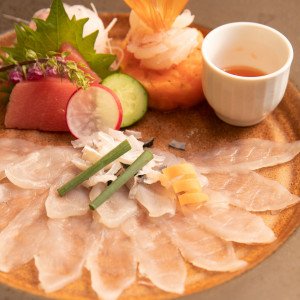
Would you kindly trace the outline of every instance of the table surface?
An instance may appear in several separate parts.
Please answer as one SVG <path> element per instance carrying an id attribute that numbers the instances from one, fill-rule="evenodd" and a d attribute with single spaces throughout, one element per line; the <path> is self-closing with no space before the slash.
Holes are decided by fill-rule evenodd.
<path id="1" fill-rule="evenodd" d="M 202 292 L 180 298 L 184 300 L 221 300 L 225 299 L 238 300 L 300 300 L 300 228 L 298 228 L 286 242 L 274 253 L 254 268 L 240 276 L 226 283 Z M 208 28 L 214 28 L 226 23 L 241 21 L 258 22 L 273 27 L 285 35 L 290 41 L 294 49 L 294 58 L 291 70 L 290 80 L 299 91 L 300 85 L 300 19 L 298 15 L 300 11 L 300 0 L 294 0 L 195 0 L 190 0 L 187 6 L 195 16 L 195 23 Z M 52 1 L 48 0 L 0 0 L 0 34 L 13 29 L 13 22 L 2 17 L 2 14 L 12 15 L 29 21 L 34 12 L 41 8 L 49 7 Z M 130 12 L 127 6 L 122 0 L 94 0 L 93 2 L 99 12 Z M 27 294 L 0 284 L 0 300 L 37 300 L 41 298 Z M 64 0 L 68 4 L 81 4 L 89 7 L 91 0 Z"/>

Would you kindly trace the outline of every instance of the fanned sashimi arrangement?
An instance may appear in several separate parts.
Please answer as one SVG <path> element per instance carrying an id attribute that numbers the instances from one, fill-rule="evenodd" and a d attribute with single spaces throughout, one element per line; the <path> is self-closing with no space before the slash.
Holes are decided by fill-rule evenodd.
<path id="1" fill-rule="evenodd" d="M 191 12 L 183 9 L 188 1 L 125 1 L 132 9 L 129 18 L 129 31 L 121 42 L 108 34 L 119 22 L 113 18 L 106 27 L 96 12 L 80 6 L 67 6 L 59 0 L 54 0 L 51 7 L 37 12 L 32 22 L 15 26 L 16 40 L 12 47 L 2 47 L 0 72 L 2 80 L 1 90 L 4 100 L 1 107 L 3 120 L 0 131 L 0 281 L 23 271 L 36 283 L 23 290 L 60 299 L 158 299 L 171 298 L 204 289 L 203 280 L 208 288 L 215 284 L 214 278 L 220 274 L 230 274 L 222 282 L 239 274 L 256 264 L 248 255 L 254 248 L 275 245 L 280 233 L 275 224 L 284 212 L 299 205 L 299 194 L 289 184 L 283 185 L 279 177 L 265 176 L 263 170 L 275 171 L 300 158 L 300 142 L 295 134 L 290 140 L 279 138 L 262 139 L 255 131 L 235 131 L 235 137 L 224 143 L 229 137 L 222 124 L 202 109 L 205 102 L 201 85 L 201 46 L 203 35 L 200 30 L 190 26 L 194 20 Z M 200 283 L 201 288 L 191 289 L 194 280 Z M 204 142 L 208 135 L 210 143 L 203 147 L 198 145 Z M 178 149 L 169 147 L 166 138 L 176 139 L 169 145 Z M 186 145 L 175 140 L 186 138 Z M 287 183 L 294 176 L 288 173 Z M 218 126 L 222 129 L 213 131 Z"/>

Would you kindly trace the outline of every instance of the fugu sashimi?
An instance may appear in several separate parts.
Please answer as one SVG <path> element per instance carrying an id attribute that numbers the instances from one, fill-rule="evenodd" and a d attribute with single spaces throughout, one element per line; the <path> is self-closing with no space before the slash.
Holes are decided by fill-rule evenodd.
<path id="1" fill-rule="evenodd" d="M 208 150 L 200 154 L 191 154 L 188 159 L 195 163 L 203 173 L 216 172 L 224 172 L 239 171 L 252 170 L 275 165 L 286 162 L 294 158 L 300 151 L 300 140 L 292 143 L 280 143 L 267 140 L 263 140 L 256 138 L 250 138 L 248 139 L 238 140 L 224 146 Z"/>
<path id="2" fill-rule="evenodd" d="M 15 85 L 10 96 L 10 100 L 8 104 L 4 122 L 6 128 L 29 129 L 36 129 L 46 131 L 69 131 L 65 117 L 67 104 L 71 96 L 76 90 L 76 86 L 67 79 L 49 77 L 41 79 L 29 81 L 25 80 Z"/>
<path id="3" fill-rule="evenodd" d="M 71 217 L 64 219 L 52 219 L 48 220 L 48 228 L 46 235 L 34 257 L 36 266 L 39 272 L 39 278 L 42 288 L 47 292 L 52 292 L 57 290 L 80 277 L 82 272 L 82 268 L 84 264 L 87 250 L 87 242 L 92 222 L 91 214 L 85 214 L 87 215 L 76 217 Z"/>
<path id="4" fill-rule="evenodd" d="M 13 164 L 6 168 L 5 173 L 7 178 L 13 183 L 21 188 L 36 189 L 46 188 L 50 187 L 55 178 L 59 176 L 62 171 L 69 165 L 71 164 L 70 161 L 74 155 L 78 152 L 71 147 L 48 146 L 38 151 L 33 152 L 29 154 L 21 161 Z"/>
<path id="5" fill-rule="evenodd" d="M 0 184 L 0 203 L 6 203 L 12 200 L 16 199 L 21 198 L 21 200 L 29 200 L 36 196 L 41 191 L 37 190 L 29 190 L 23 189 L 17 186 L 16 186 L 10 182 L 4 182 Z"/>
<path id="6" fill-rule="evenodd" d="M 227 241 L 231 241 L 248 244 L 261 243 L 272 243 L 276 238 L 272 230 L 266 225 L 261 217 L 246 211 L 238 207 L 214 204 L 210 206 L 208 205 L 201 206 L 196 209 L 184 208 L 184 214 L 189 218 L 190 218 L 210 232 Z"/>
<path id="7" fill-rule="evenodd" d="M 87 258 L 86 265 L 91 274 L 92 287 L 100 298 L 106 300 L 112 300 L 117 299 L 124 289 L 128 288 L 136 280 L 137 263 L 135 255 L 135 250 L 131 241 L 124 233 L 116 229 L 108 229 L 104 227 L 102 231 L 96 228 L 96 232 L 94 241 L 91 245 Z"/>
<path id="8" fill-rule="evenodd" d="M 184 160 L 183 158 L 175 156 L 175 155 L 169 152 L 160 150 L 161 149 L 156 148 L 152 148 L 151 150 L 153 153 L 154 154 L 160 156 L 164 158 L 163 165 L 168 166 L 179 164 L 183 162 Z"/>
<path id="9" fill-rule="evenodd" d="M 168 214 L 174 215 L 176 209 L 175 194 L 164 187 L 159 183 L 155 183 L 150 185 L 142 183 L 137 185 L 135 192 L 134 197 L 140 204 L 146 208 L 149 213 L 149 217 L 159 217 L 163 215 Z"/>
<path id="10" fill-rule="evenodd" d="M 28 203 L 22 199 L 16 199 L 18 200 L 13 200 L 8 203 L 4 202 L 1 202 L 0 205 L 0 232 L 8 225 L 11 220 L 13 220 L 13 219 Z"/>
<path id="11" fill-rule="evenodd" d="M 126 220 L 130 217 L 134 215 L 138 210 L 137 203 L 133 200 L 128 198 L 129 190 L 124 186 L 117 191 L 107 200 L 101 205 L 97 209 L 98 218 L 96 218 L 99 222 L 105 225 L 110 228 L 114 228 L 119 226 Z M 92 202 L 104 189 L 106 185 L 100 183 L 93 187 L 90 193 L 90 198 Z"/>
<path id="12" fill-rule="evenodd" d="M 26 140 L 14 138 L 0 138 L 0 159 L 1 157 L 0 164 L 0 180 L 4 178 L 5 178 L 5 174 L 4 170 L 11 164 L 16 162 L 26 155 L 27 154 L 33 151 L 37 150 L 41 148 L 41 146 Z"/>
<path id="13" fill-rule="evenodd" d="M 140 274 L 150 279 L 155 286 L 165 291 L 176 293 L 183 293 L 187 273 L 184 261 L 176 247 L 172 244 L 170 240 L 156 225 L 149 222 L 146 218 L 140 217 L 139 218 L 133 217 L 128 220 L 123 224 L 122 229 L 133 241 L 139 265 L 139 270 Z"/>
<path id="14" fill-rule="evenodd" d="M 90 203 L 88 191 L 86 188 L 81 185 L 77 186 L 62 197 L 58 195 L 57 189 L 70 180 L 75 177 L 78 173 L 74 166 L 64 171 L 62 175 L 58 177 L 54 184 L 50 187 L 49 194 L 46 200 L 45 204 L 48 217 L 53 218 L 66 218 L 72 216 L 77 216 L 86 214 L 89 209 L 89 203 Z"/>
<path id="15" fill-rule="evenodd" d="M 30 204 L 18 213 L 15 217 L 3 230 L 0 234 L 0 271 L 4 272 L 8 272 L 23 265 L 31 260 L 38 250 L 40 244 L 47 232 L 47 219 L 44 206 L 44 203 L 47 193 L 46 193 L 32 200 Z"/>
<path id="16" fill-rule="evenodd" d="M 277 182 L 264 177 L 254 171 L 250 171 L 245 173 L 216 173 L 206 174 L 209 181 L 208 188 L 227 194 L 231 204 L 245 209 L 249 211 L 281 210 L 291 205 L 298 203 L 300 199 L 298 196 L 292 194 L 283 186 Z"/>
<path id="17" fill-rule="evenodd" d="M 168 219 L 164 218 L 157 223 L 160 227 L 171 239 L 174 245 L 179 248 L 184 258 L 195 266 L 212 271 L 235 271 L 244 267 L 248 264 L 244 261 L 240 260 L 236 257 L 232 243 L 223 240 L 210 233 L 194 222 L 180 214 L 177 214 L 173 217 Z"/>
<path id="18" fill-rule="evenodd" d="M 132 164 L 143 152 L 144 151 L 143 146 L 143 142 L 137 140 L 133 135 L 129 136 L 124 135 L 124 139 L 126 138 L 130 144 L 131 146 L 131 150 L 130 150 L 124 154 L 118 159 L 121 163 L 126 164 Z"/>
<path id="19" fill-rule="evenodd" d="M 2 183 L 0 186 L 0 232 L 7 226 L 20 211 L 30 204 L 31 200 L 36 197 L 40 191 L 36 190 L 26 190 L 19 188 L 15 186 L 11 183 Z"/>
<path id="20" fill-rule="evenodd" d="M 118 162 L 114 162 L 108 167 L 110 167 L 107 171 L 103 169 L 99 171 L 92 176 L 87 180 L 83 184 L 87 187 L 92 187 L 99 183 L 107 183 L 107 182 L 116 180 L 117 176 L 117 173 L 122 169 L 122 165 Z"/>
<path id="21" fill-rule="evenodd" d="M 116 161 L 120 162 L 124 164 L 131 164 L 143 151 L 143 142 L 137 140 L 133 135 L 127 136 L 123 132 L 115 130 L 109 128 L 108 133 L 102 132 L 98 132 L 90 137 L 81 139 L 77 141 L 72 142 L 73 146 L 76 147 L 84 146 L 88 145 L 95 149 L 98 153 L 99 157 L 102 157 L 126 139 L 127 139 L 131 146 L 130 150 L 118 158 Z"/>
<path id="22" fill-rule="evenodd" d="M 102 142 L 102 148 L 98 142 L 98 146 L 99 152 L 103 155 L 109 150 L 113 147 L 115 147 L 121 142 L 127 139 L 131 146 L 131 149 L 116 160 L 121 163 L 130 165 L 143 153 L 144 149 L 144 143 L 138 140 L 139 135 L 136 132 L 128 131 L 123 132 L 109 128 L 107 134 L 103 132 L 99 132 L 99 137 Z M 153 160 L 140 170 L 141 171 L 147 166 L 151 165 L 151 168 L 160 164 L 160 157 L 154 156 Z"/>

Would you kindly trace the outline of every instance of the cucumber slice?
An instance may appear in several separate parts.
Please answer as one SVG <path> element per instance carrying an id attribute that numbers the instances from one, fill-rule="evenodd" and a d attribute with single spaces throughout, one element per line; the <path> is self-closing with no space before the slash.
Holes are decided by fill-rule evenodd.
<path id="1" fill-rule="evenodd" d="M 103 80 L 101 84 L 111 89 L 117 96 L 120 100 L 123 112 L 123 117 L 121 125 L 121 128 L 127 127 L 133 124 L 142 118 L 145 114 L 147 110 L 148 106 L 148 94 L 144 87 L 135 79 L 127 74 L 119 73 L 115 73 L 108 76 Z"/>

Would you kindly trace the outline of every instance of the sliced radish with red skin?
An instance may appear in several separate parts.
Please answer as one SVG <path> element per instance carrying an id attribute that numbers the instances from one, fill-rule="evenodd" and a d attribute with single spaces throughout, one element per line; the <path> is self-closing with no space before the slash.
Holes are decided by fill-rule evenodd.
<path id="1" fill-rule="evenodd" d="M 98 131 L 105 131 L 109 128 L 117 130 L 119 129 L 122 122 L 123 113 L 121 104 L 119 99 L 113 91 L 106 87 L 99 84 L 93 84 L 86 89 L 79 89 L 71 96 L 67 105 L 66 116 L 67 124 L 70 131 L 77 139 L 84 136 L 89 136 Z"/>

